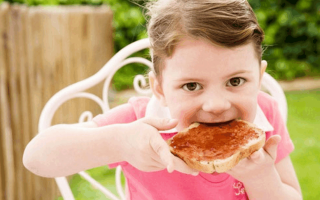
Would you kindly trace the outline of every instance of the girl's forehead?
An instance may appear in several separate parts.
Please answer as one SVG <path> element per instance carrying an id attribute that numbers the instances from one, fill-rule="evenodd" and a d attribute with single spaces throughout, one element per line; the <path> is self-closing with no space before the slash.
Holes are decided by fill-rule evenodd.
<path id="1" fill-rule="evenodd" d="M 184 60 L 188 54 L 190 60 L 191 59 L 203 58 L 214 59 L 218 61 L 221 60 L 229 60 L 233 58 L 239 59 L 245 57 L 243 56 L 250 58 L 254 58 L 255 54 L 254 45 L 250 43 L 239 46 L 233 47 L 226 47 L 217 45 L 209 42 L 205 40 L 198 39 L 198 40 L 189 38 L 191 39 L 185 39 L 180 42 L 175 48 L 172 55 L 169 59 L 180 59 Z"/>
<path id="2" fill-rule="evenodd" d="M 165 63 L 164 71 L 170 71 L 170 74 L 178 76 L 193 74 L 195 75 L 200 74 L 201 71 L 206 71 L 208 74 L 213 73 L 225 74 L 232 73 L 238 71 L 255 71 L 255 68 L 259 69 L 259 64 L 258 60 L 255 55 L 254 47 L 251 43 L 237 47 L 232 48 L 228 48 L 214 45 L 206 41 L 201 40 L 197 40 L 187 39 L 189 40 L 184 40 L 177 45 L 171 57 L 165 59 Z"/>

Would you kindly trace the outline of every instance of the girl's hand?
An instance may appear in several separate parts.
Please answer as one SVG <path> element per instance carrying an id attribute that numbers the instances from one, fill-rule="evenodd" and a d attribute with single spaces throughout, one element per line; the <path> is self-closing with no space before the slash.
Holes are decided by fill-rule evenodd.
<path id="1" fill-rule="evenodd" d="M 168 172 L 170 173 L 176 170 L 181 172 L 187 174 L 197 175 L 199 173 L 193 169 L 189 167 L 180 159 L 176 157 L 170 152 L 169 147 L 164 139 L 160 136 L 159 130 L 168 130 L 173 128 L 177 125 L 178 121 L 174 119 L 146 118 L 142 118 L 132 123 L 124 125 L 126 130 L 124 136 L 123 140 L 124 144 L 123 155 L 125 161 L 126 161 L 139 170 L 149 172 L 162 170 L 167 168 Z"/>
<path id="2" fill-rule="evenodd" d="M 233 168 L 227 172 L 227 173 L 231 175 L 238 180 L 242 182 L 244 182 L 248 180 L 261 177 L 262 174 L 271 170 L 274 166 L 275 161 L 277 156 L 277 147 L 281 139 L 282 138 L 278 135 L 274 135 L 269 138 L 263 148 L 255 152 L 250 156 L 249 157 L 242 160 Z"/>

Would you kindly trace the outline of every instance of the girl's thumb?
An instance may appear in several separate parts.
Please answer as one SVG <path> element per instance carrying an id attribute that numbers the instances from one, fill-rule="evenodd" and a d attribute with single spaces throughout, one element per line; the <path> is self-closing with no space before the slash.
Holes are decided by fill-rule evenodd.
<path id="1" fill-rule="evenodd" d="M 279 143 L 281 139 L 281 136 L 279 135 L 274 135 L 272 136 L 267 140 L 265 145 L 264 148 L 267 153 L 271 156 L 271 158 L 275 160 L 277 156 L 277 148 Z"/>
<path id="2" fill-rule="evenodd" d="M 143 122 L 152 126 L 159 130 L 166 130 L 171 129 L 177 126 L 178 122 L 178 120 L 176 119 L 160 118 L 143 118 L 142 120 Z"/>

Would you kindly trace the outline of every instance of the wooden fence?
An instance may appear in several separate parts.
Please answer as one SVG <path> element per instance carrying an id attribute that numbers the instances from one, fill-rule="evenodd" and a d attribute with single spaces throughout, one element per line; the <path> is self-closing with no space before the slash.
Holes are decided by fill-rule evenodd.
<path id="1" fill-rule="evenodd" d="M 0 6 L 0 98 L 1 109 L 0 117 L 0 200 L 46 200 L 55 199 L 59 194 L 54 179 L 37 177 L 25 169 L 22 163 L 22 156 L 26 145 L 37 133 L 37 127 L 40 113 L 45 104 L 52 95 L 64 87 L 79 80 L 86 78 L 98 71 L 110 58 L 113 54 L 112 21 L 112 13 L 108 6 L 91 7 L 86 6 L 40 7 L 28 7 L 21 5 L 10 5 L 4 2 Z M 54 117 L 55 123 L 64 122 L 70 123 L 78 121 L 79 113 L 94 105 L 93 111 L 97 113 L 101 111 L 95 103 L 88 101 L 73 100 L 64 105 Z M 91 91 L 101 96 L 101 85 Z"/>

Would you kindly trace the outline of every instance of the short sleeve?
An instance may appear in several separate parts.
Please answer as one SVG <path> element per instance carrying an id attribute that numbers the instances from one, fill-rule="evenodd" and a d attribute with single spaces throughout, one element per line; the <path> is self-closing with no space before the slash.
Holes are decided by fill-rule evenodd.
<path id="1" fill-rule="evenodd" d="M 135 115 L 134 110 L 130 104 L 128 103 L 121 105 L 114 108 L 110 110 L 103 114 L 100 114 L 93 118 L 93 120 L 99 127 L 114 124 L 125 123 L 129 123 L 134 121 L 136 120 L 136 116 Z"/>
<path id="2" fill-rule="evenodd" d="M 147 103 L 148 103 L 149 99 L 150 98 L 144 97 L 133 97 L 129 99 L 128 103 L 124 104 L 123 104 L 112 109 L 103 114 L 98 115 L 91 120 L 96 123 L 98 127 L 114 124 L 129 123 L 135 121 L 140 118 L 144 117 Z M 117 163 L 109 164 L 109 168 L 114 168 L 118 166 L 118 165 L 122 165 L 123 166 L 127 164 L 127 162 L 119 162 L 121 163 Z"/>
<path id="3" fill-rule="evenodd" d="M 273 135 L 279 135 L 281 136 L 281 140 L 278 146 L 276 162 L 277 163 L 281 160 L 286 157 L 294 150 L 294 146 L 291 139 L 289 134 L 285 123 L 281 115 L 280 111 L 278 107 L 278 103 L 272 97 L 265 93 L 261 93 L 258 97 L 258 101 L 259 105 L 265 114 L 270 124 L 273 126 L 274 130 L 272 131 L 266 132 L 266 139 L 270 138 Z"/>

